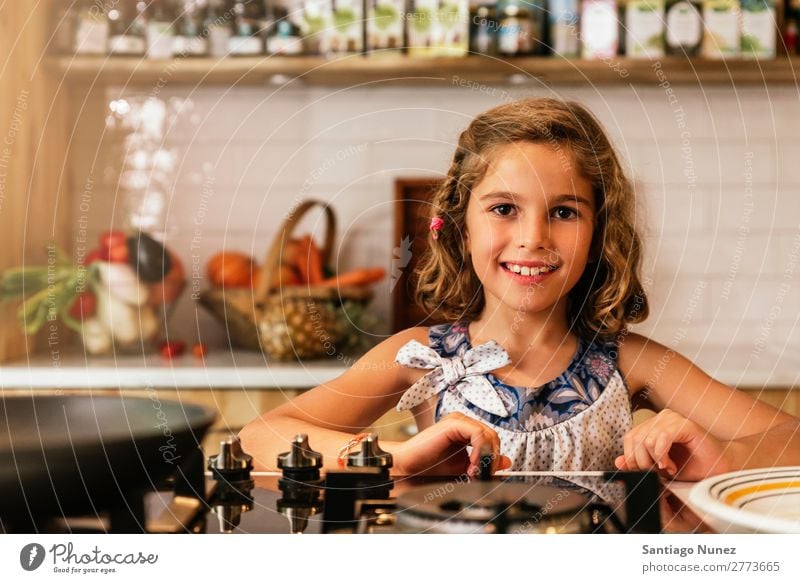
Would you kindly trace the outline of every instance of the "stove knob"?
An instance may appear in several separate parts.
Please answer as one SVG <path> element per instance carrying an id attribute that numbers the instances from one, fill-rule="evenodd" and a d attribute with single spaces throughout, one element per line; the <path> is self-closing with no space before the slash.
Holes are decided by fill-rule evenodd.
<path id="1" fill-rule="evenodd" d="M 347 459 L 347 466 L 352 467 L 368 467 L 391 468 L 393 464 L 393 458 L 392 454 L 384 451 L 379 447 L 377 434 L 369 433 L 362 442 L 360 451 L 348 454 Z"/>
<path id="2" fill-rule="evenodd" d="M 210 457 L 208 463 L 208 468 L 212 473 L 215 480 L 221 480 L 229 482 L 235 482 L 246 481 L 250 479 L 250 474 L 253 468 L 253 458 L 242 450 L 241 443 L 238 436 L 229 436 L 226 440 L 221 442 L 219 454 Z"/>
<path id="3" fill-rule="evenodd" d="M 285 472 L 288 470 L 312 470 L 322 468 L 322 454 L 312 450 L 309 445 L 307 434 L 297 434 L 292 442 L 290 451 L 280 454 L 277 459 L 277 467 Z"/>

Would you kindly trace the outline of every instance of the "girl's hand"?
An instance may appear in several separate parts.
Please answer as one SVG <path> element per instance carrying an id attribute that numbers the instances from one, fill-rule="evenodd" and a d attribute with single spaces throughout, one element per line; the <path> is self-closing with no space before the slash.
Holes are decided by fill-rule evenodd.
<path id="1" fill-rule="evenodd" d="M 511 467 L 512 463 L 508 457 L 500 455 L 500 441 L 496 432 L 489 427 L 461 413 L 451 413 L 433 425 L 403 443 L 394 451 L 395 471 L 407 475 L 425 474 L 454 476 L 464 474 L 475 476 L 479 473 L 480 452 L 487 449 L 493 453 L 491 472 Z M 473 450 L 468 454 L 465 446 L 471 446 Z"/>
<path id="2" fill-rule="evenodd" d="M 677 480 L 696 481 L 711 475 L 723 473 L 734 469 L 731 460 L 733 452 L 721 441 L 711 435 L 697 424 L 668 409 L 664 409 L 654 417 L 629 431 L 624 437 L 624 454 L 614 461 L 618 469 L 631 471 L 657 469 L 664 475 Z"/>

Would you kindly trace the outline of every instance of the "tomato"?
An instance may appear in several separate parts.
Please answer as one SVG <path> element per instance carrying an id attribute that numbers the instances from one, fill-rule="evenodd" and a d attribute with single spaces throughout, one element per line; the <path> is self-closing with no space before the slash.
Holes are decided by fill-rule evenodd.
<path id="1" fill-rule="evenodd" d="M 83 260 L 83 264 L 87 266 L 93 262 L 103 260 L 103 253 L 101 249 L 94 249 L 84 256 Z"/>
<path id="2" fill-rule="evenodd" d="M 76 297 L 68 312 L 71 317 L 77 320 L 86 320 L 90 318 L 95 314 L 96 308 L 96 296 L 91 292 L 86 291 Z"/>
<path id="3" fill-rule="evenodd" d="M 238 252 L 220 252 L 211 257 L 207 264 L 207 275 L 213 285 L 225 287 L 250 287 L 252 284 L 253 274 L 255 267 L 255 263 L 252 257 Z"/>
<path id="4" fill-rule="evenodd" d="M 184 353 L 186 346 L 186 342 L 179 340 L 174 340 L 172 341 L 165 341 L 160 344 L 159 351 L 162 357 L 169 359 L 180 356 Z"/>
<path id="5" fill-rule="evenodd" d="M 106 248 L 101 251 L 101 257 L 109 262 L 118 263 L 128 263 L 129 253 L 128 249 L 126 245 L 116 246 Z"/>
<path id="6" fill-rule="evenodd" d="M 124 246 L 127 244 L 127 238 L 125 232 L 118 230 L 110 230 L 103 233 L 100 237 L 100 244 L 102 248 L 111 249 L 109 248 Z"/>
<path id="7" fill-rule="evenodd" d="M 208 351 L 206 345 L 202 343 L 195 343 L 192 347 L 192 354 L 196 357 L 202 359 L 206 355 Z"/>

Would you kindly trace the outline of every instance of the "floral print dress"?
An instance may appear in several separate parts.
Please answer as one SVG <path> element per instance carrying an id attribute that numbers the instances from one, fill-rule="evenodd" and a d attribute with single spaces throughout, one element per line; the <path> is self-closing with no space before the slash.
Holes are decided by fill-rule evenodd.
<path id="1" fill-rule="evenodd" d="M 500 398 L 508 414 L 500 415 L 486 411 L 462 395 L 457 384 L 449 385 L 439 393 L 435 414 L 436 422 L 449 413 L 460 412 L 490 426 L 498 433 L 501 443 L 501 452 L 512 460 L 512 471 L 555 471 L 614 470 L 614 459 L 623 453 L 623 436 L 632 426 L 631 408 L 627 386 L 617 367 L 615 345 L 580 341 L 576 353 L 566 370 L 555 379 L 539 387 L 518 387 L 505 384 L 489 372 L 484 375 Z M 429 327 L 429 345 L 443 361 L 458 360 L 472 349 L 467 323 L 456 322 Z"/>

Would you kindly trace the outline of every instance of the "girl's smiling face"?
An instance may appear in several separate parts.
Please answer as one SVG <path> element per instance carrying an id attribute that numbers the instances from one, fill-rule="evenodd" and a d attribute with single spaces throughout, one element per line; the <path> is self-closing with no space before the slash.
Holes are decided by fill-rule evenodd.
<path id="1" fill-rule="evenodd" d="M 578 173 L 571 155 L 564 146 L 558 150 L 544 143 L 516 142 L 499 148 L 495 151 L 485 176 L 472 190 L 466 211 L 467 245 L 475 271 L 483 286 L 487 313 L 491 314 L 504 305 L 514 310 L 528 313 L 543 312 L 566 315 L 566 296 L 579 280 L 589 260 L 596 213 L 593 190 L 590 182 Z"/>

